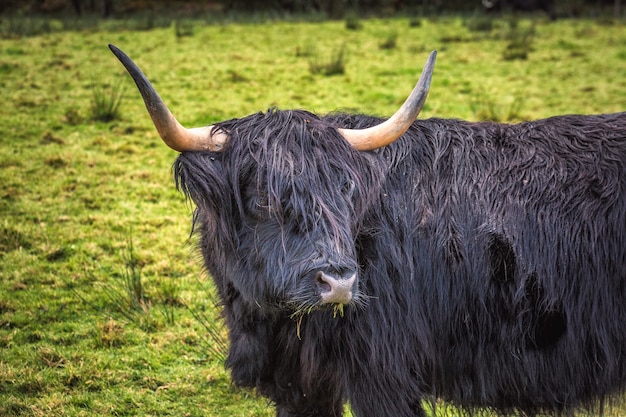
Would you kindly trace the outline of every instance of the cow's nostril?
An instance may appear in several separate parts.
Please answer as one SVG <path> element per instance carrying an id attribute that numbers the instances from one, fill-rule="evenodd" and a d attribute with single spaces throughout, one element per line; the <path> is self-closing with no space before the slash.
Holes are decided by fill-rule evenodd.
<path id="1" fill-rule="evenodd" d="M 356 279 L 356 273 L 347 278 L 338 278 L 320 271 L 316 274 L 315 279 L 316 285 L 320 292 L 322 303 L 327 304 L 346 304 L 350 302 L 352 298 L 352 289 Z"/>
<path id="2" fill-rule="evenodd" d="M 316 283 L 321 292 L 322 293 L 326 293 L 332 291 L 332 288 L 331 283 L 327 277 L 323 272 L 318 272 L 316 275 Z"/>

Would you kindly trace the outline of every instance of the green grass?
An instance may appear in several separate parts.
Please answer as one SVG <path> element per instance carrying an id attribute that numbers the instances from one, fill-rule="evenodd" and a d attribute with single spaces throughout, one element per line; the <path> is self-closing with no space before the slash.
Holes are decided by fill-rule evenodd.
<path id="1" fill-rule="evenodd" d="M 502 19 L 479 31 L 470 31 L 461 18 L 442 17 L 434 21 L 422 18 L 419 25 L 410 25 L 408 19 L 366 20 L 359 31 L 346 29 L 345 22 L 204 25 L 201 21 L 165 27 L 150 23 L 151 30 L 103 30 L 55 31 L 36 36 L 0 39 L 0 90 L 4 99 L 0 115 L 0 373 L 0 416 L 170 415 L 175 416 L 272 416 L 272 409 L 252 392 L 233 388 L 223 367 L 224 330 L 214 324 L 218 315 L 211 286 L 189 239 L 191 208 L 174 189 L 170 168 L 176 154 L 160 142 L 132 82 L 105 45 L 112 42 L 126 51 L 142 67 L 181 122 L 189 126 L 203 125 L 277 106 L 281 108 L 302 108 L 321 113 L 342 109 L 380 115 L 391 115 L 412 89 L 429 51 L 439 50 L 431 91 L 421 117 L 495 118 L 528 119 L 567 113 L 615 112 L 626 109 L 626 26 L 617 20 L 611 26 L 588 20 L 534 21 L 533 48 L 525 60 L 503 60 L 509 25 Z M 121 87 L 119 117 L 107 122 L 94 120 L 90 109 L 94 98 L 94 81 Z M 331 77 L 311 73 L 309 66 L 311 51 L 327 57 L 345 46 L 346 61 L 343 73 Z M 126 291 L 140 280 L 139 308 L 121 310 L 121 303 L 132 300 Z M 380 49 L 381 34 L 397 33 L 394 48 Z M 19 30 L 37 32 L 32 21 Z"/>

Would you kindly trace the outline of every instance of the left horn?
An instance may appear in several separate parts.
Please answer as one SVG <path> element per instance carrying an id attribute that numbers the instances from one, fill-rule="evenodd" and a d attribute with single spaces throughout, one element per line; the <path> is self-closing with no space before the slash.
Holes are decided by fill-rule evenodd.
<path id="1" fill-rule="evenodd" d="M 433 51 L 429 56 L 421 75 L 415 87 L 407 99 L 398 111 L 386 121 L 372 127 L 363 129 L 338 129 L 339 133 L 355 148 L 363 151 L 374 150 L 392 143 L 403 135 L 415 120 L 422 108 L 424 104 L 429 91 L 437 51 Z"/>
<path id="2" fill-rule="evenodd" d="M 209 126 L 189 129 L 184 127 L 177 121 L 146 77 L 134 62 L 122 51 L 113 45 L 109 44 L 110 49 L 125 67 L 135 82 L 141 94 L 147 109 L 160 136 L 169 147 L 179 152 L 190 151 L 221 151 L 229 136 L 220 132 L 213 132 L 213 126 Z"/>

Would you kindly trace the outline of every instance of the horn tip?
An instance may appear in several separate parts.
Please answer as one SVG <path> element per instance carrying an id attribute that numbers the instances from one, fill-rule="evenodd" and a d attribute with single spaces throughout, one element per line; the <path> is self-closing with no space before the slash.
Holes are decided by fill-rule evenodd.
<path id="1" fill-rule="evenodd" d="M 124 62 L 125 57 L 127 59 L 128 59 L 126 55 L 121 49 L 110 43 L 109 42 L 108 46 L 111 51 L 120 61 Z"/>
<path id="2" fill-rule="evenodd" d="M 435 60 L 437 56 L 437 50 L 433 50 L 429 55 L 427 62 L 432 65 L 433 65 Z"/>

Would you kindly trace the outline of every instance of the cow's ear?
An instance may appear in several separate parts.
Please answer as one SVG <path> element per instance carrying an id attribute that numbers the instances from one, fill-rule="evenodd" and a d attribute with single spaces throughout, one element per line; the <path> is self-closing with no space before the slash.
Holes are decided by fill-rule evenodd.
<path id="1" fill-rule="evenodd" d="M 229 188 L 225 177 L 222 160 L 213 153 L 186 152 L 179 155 L 174 165 L 174 173 L 177 189 L 183 192 L 187 198 L 192 200 L 200 209 L 204 209 L 216 213 L 228 212 L 230 208 L 231 197 L 229 192 Z"/>

